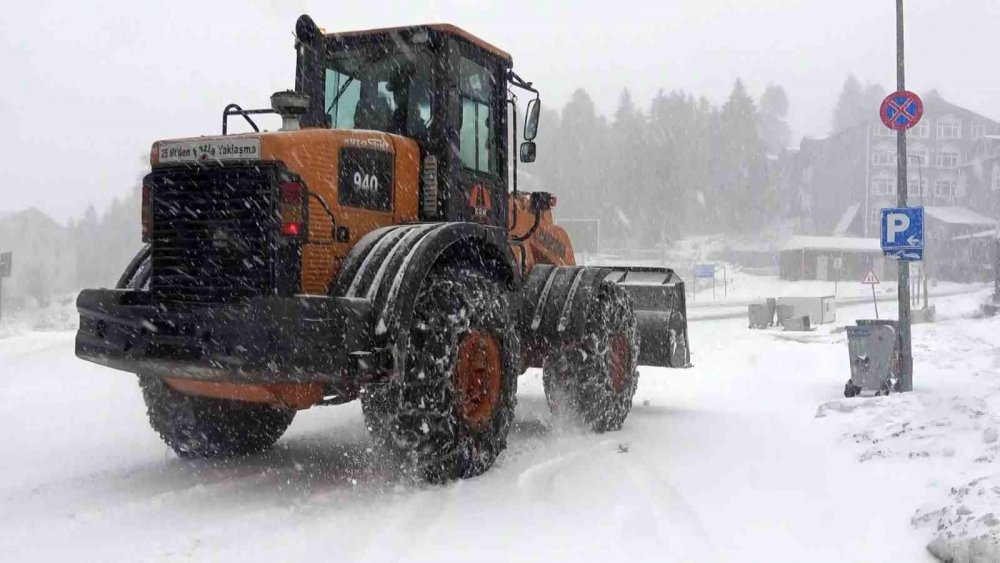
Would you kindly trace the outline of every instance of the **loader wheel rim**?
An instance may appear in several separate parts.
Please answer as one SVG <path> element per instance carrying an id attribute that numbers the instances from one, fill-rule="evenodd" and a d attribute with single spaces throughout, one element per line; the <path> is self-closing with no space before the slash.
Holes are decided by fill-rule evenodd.
<path id="1" fill-rule="evenodd" d="M 459 346 L 458 361 L 455 373 L 455 385 L 458 396 L 461 415 L 471 426 L 478 426 L 491 419 L 500 396 L 502 365 L 500 351 L 496 338 L 489 334 L 477 331 L 472 331 L 463 337 Z"/>
<path id="2" fill-rule="evenodd" d="M 616 334 L 611 337 L 609 345 L 610 361 L 611 386 L 615 393 L 622 393 L 625 389 L 629 374 L 630 354 L 630 348 L 628 340 L 623 334 Z"/>

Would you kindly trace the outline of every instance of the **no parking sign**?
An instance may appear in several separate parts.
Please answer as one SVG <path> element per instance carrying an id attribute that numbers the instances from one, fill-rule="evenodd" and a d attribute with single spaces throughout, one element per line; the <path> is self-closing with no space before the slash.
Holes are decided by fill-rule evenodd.
<path id="1" fill-rule="evenodd" d="M 901 90 L 888 95 L 880 105 L 880 118 L 887 127 L 893 130 L 906 130 L 917 124 L 922 116 L 923 112 L 923 102 L 915 93 L 905 90 Z"/>

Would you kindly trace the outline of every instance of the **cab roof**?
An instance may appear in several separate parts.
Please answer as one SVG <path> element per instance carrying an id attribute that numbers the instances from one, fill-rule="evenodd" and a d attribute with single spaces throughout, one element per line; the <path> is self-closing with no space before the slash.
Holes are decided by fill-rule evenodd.
<path id="1" fill-rule="evenodd" d="M 328 36 L 349 37 L 407 31 L 412 31 L 419 28 L 429 29 L 464 40 L 500 58 L 508 64 L 512 66 L 512 58 L 509 53 L 482 39 L 452 24 L 442 23 L 433 23 L 431 24 L 420 24 L 409 26 L 390 27 L 351 31 L 327 33 Z"/>

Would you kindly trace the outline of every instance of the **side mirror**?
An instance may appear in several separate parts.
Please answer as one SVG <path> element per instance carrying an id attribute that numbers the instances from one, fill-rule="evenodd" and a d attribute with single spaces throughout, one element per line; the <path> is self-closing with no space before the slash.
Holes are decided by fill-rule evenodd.
<path id="1" fill-rule="evenodd" d="M 531 163 L 535 161 L 536 157 L 536 144 L 532 141 L 528 141 L 520 144 L 520 161 L 524 163 Z"/>
<path id="2" fill-rule="evenodd" d="M 524 129 L 524 139 L 527 141 L 533 141 L 536 137 L 537 133 L 540 109 L 540 100 L 536 98 L 529 101 L 526 113 Z"/>

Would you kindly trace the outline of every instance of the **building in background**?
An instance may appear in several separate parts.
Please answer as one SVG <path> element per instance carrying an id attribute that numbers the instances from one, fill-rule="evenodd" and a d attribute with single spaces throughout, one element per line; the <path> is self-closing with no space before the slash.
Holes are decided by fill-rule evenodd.
<path id="1" fill-rule="evenodd" d="M 982 280 L 989 265 L 989 248 L 1000 217 L 1000 123 L 975 112 L 948 102 L 933 92 L 924 98 L 925 112 L 917 126 L 907 131 L 907 185 L 908 205 L 926 207 L 927 235 L 927 270 L 933 278 L 963 281 Z M 821 236 L 857 237 L 878 243 L 881 208 L 897 206 L 897 133 L 885 127 L 874 113 L 871 119 L 820 140 L 804 139 L 784 178 L 783 190 L 791 199 L 790 209 L 802 218 L 798 232 Z M 822 253 L 799 249 L 800 269 L 804 278 L 811 279 L 813 270 L 821 280 L 819 266 L 809 264 L 810 256 L 822 261 Z M 783 251 L 782 272 L 790 271 L 789 254 Z"/>
<path id="2" fill-rule="evenodd" d="M 45 307 L 53 296 L 71 292 L 76 289 L 77 267 L 76 241 L 69 229 L 59 224 L 35 207 L 22 211 L 0 217 L 0 252 L 9 251 L 13 252 L 13 269 L 11 279 L 4 280 L 3 297 L 5 307 L 11 310 L 19 309 L 30 300 Z"/>
<path id="3" fill-rule="evenodd" d="M 964 282 L 992 280 L 993 272 L 991 254 L 993 242 L 997 232 L 997 221 L 964 207 L 947 207 L 925 206 L 925 256 L 924 265 L 932 278 Z"/>
<path id="4" fill-rule="evenodd" d="M 962 162 L 959 168 L 959 180 L 960 190 L 970 194 L 969 206 L 994 218 L 1000 219 L 1000 135 L 988 134 L 975 140 L 967 152 L 963 155 Z"/>
<path id="5" fill-rule="evenodd" d="M 821 235 L 877 237 L 881 208 L 895 206 L 897 199 L 897 168 L 896 133 L 886 128 L 874 113 L 872 118 L 822 140 L 803 139 L 786 181 L 799 200 L 796 205 L 807 219 L 803 231 Z M 1000 123 L 970 110 L 951 104 L 933 92 L 925 98 L 925 112 L 919 124 L 907 132 L 908 174 L 908 204 L 913 205 L 980 209 L 983 201 L 993 201 L 984 184 L 963 180 L 972 174 L 967 167 L 974 148 L 991 139 L 990 148 L 980 150 L 997 150 L 991 140 L 1000 134 Z M 990 207 L 988 213 L 995 219 L 1000 208 Z"/>
<path id="6" fill-rule="evenodd" d="M 791 281 L 808 280 L 833 281 L 861 281 L 870 269 L 882 280 L 896 273 L 895 262 L 884 257 L 878 239 L 854 237 L 808 236 L 800 236 L 789 238 L 780 252 L 780 278 Z"/>

